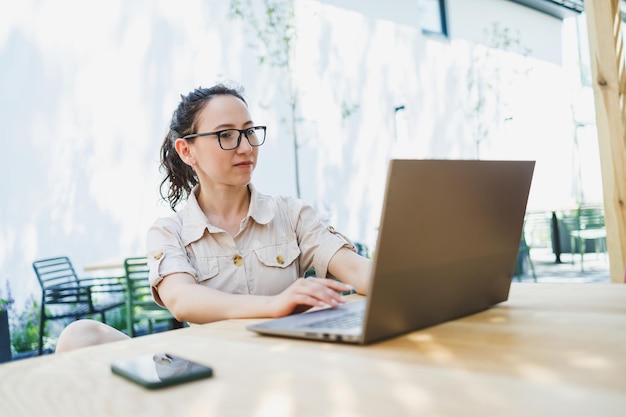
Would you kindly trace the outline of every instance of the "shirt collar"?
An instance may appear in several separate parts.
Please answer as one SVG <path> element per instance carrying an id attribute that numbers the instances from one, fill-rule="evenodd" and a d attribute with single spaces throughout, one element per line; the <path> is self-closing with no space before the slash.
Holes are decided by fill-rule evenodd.
<path id="1" fill-rule="evenodd" d="M 251 183 L 248 186 L 251 193 L 251 202 L 247 217 L 254 219 L 255 222 L 259 224 L 268 224 L 275 216 L 275 207 L 274 200 L 268 196 L 262 194 L 257 191 Z"/>
<path id="2" fill-rule="evenodd" d="M 199 206 L 196 195 L 199 191 L 199 185 L 195 185 L 190 194 L 185 207 L 178 214 L 180 220 L 182 224 L 181 236 L 182 242 L 185 246 L 202 238 L 206 229 L 210 233 L 218 233 L 223 231 L 211 224 L 208 220 Z M 251 218 L 258 224 L 268 224 L 275 216 L 275 205 L 272 198 L 262 194 L 257 191 L 251 183 L 248 187 L 251 193 L 251 199 L 248 213 L 243 223 L 248 223 Z"/>

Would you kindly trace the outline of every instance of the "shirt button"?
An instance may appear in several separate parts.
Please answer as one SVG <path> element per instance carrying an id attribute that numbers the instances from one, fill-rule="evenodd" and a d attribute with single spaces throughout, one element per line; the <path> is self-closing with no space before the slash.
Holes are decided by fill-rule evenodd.
<path id="1" fill-rule="evenodd" d="M 237 266 L 241 266 L 243 264 L 243 260 L 242 256 L 238 255 L 235 255 L 233 259 L 233 263 Z"/>
<path id="2" fill-rule="evenodd" d="M 284 257 L 281 255 L 277 255 L 276 258 L 277 262 L 282 265 L 285 261 L 284 262 Z"/>
<path id="3" fill-rule="evenodd" d="M 153 254 L 153 258 L 156 260 L 160 260 L 163 256 L 163 252 L 162 251 L 158 251 Z"/>

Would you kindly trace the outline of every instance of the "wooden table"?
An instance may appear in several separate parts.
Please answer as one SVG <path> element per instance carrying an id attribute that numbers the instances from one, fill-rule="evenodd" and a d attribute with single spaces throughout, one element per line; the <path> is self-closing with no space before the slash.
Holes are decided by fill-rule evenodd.
<path id="1" fill-rule="evenodd" d="M 124 259 L 110 259 L 108 260 L 102 261 L 95 263 L 86 265 L 82 268 L 86 272 L 101 271 L 108 271 L 113 270 L 124 269 Z"/>
<path id="2" fill-rule="evenodd" d="M 609 417 L 626 416 L 626 284 L 553 284 L 513 283 L 509 301 L 487 311 L 370 346 L 356 346 L 258 336 L 244 328 L 256 320 L 232 320 L 156 334 L 56 355 L 27 359 L 0 365 L 0 407 L 2 416 L 177 416 L 243 416 L 248 417 L 331 416 L 490 416 L 507 417 L 526 416 Z M 150 392 L 110 373 L 110 363 L 115 359 L 158 351 L 175 353 L 211 366 L 215 369 L 214 378 Z"/>

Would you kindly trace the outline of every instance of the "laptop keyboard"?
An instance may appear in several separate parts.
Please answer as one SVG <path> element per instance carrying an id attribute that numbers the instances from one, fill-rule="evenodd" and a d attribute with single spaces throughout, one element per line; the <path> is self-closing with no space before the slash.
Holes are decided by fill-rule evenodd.
<path id="1" fill-rule="evenodd" d="M 317 321 L 312 322 L 302 326 L 308 328 L 322 328 L 345 329 L 353 328 L 362 326 L 363 320 L 363 311 L 349 311 L 339 316 L 324 319 Z"/>

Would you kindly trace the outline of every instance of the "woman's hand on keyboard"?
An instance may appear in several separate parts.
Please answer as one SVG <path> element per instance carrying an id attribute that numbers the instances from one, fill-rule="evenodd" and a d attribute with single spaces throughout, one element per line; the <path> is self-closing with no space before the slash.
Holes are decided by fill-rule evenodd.
<path id="1" fill-rule="evenodd" d="M 312 278 L 301 278 L 297 280 L 283 292 L 273 297 L 271 301 L 274 313 L 274 317 L 280 317 L 295 313 L 303 312 L 313 307 L 337 306 L 346 302 L 340 292 L 348 292 L 352 290 L 352 286 L 340 282 L 333 279 Z"/>

